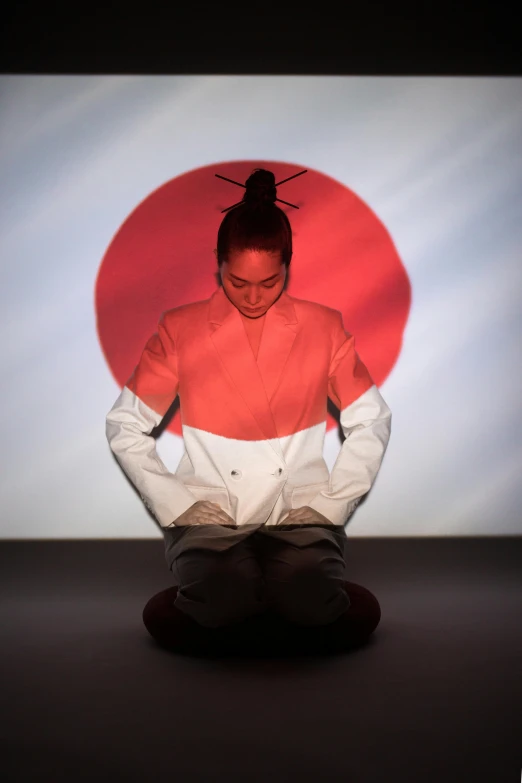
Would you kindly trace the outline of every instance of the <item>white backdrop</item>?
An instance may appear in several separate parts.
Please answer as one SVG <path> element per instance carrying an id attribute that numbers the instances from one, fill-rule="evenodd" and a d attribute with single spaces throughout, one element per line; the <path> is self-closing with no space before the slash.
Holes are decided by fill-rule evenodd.
<path id="1" fill-rule="evenodd" d="M 1 227 L 2 453 L 0 537 L 17 539 L 96 538 L 159 538 L 162 534 L 116 464 L 105 439 L 105 416 L 119 392 L 97 339 L 94 288 L 103 255 L 125 218 L 152 191 L 180 173 L 216 162 L 241 159 L 287 160 L 314 168 L 347 185 L 365 201 L 387 227 L 411 281 L 412 303 L 400 357 L 380 390 L 393 413 L 392 437 L 374 488 L 347 525 L 348 536 L 506 535 L 522 533 L 522 430 L 520 408 L 522 397 L 522 79 L 386 77 L 52 77 L 0 76 Z M 158 453 L 173 471 L 182 453 L 182 439 L 167 431 L 158 439 Z M 324 456 L 332 467 L 340 444 L 337 432 L 328 431 Z"/>

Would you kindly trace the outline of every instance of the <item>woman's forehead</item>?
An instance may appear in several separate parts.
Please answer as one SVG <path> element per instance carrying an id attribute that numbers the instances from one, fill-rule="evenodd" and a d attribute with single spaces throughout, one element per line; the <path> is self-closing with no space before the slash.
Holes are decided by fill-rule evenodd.
<path id="1" fill-rule="evenodd" d="M 227 272 L 244 277 L 247 274 L 252 277 L 265 276 L 273 275 L 280 272 L 280 268 L 282 264 L 280 251 L 252 250 L 233 250 L 228 255 L 225 263 Z"/>

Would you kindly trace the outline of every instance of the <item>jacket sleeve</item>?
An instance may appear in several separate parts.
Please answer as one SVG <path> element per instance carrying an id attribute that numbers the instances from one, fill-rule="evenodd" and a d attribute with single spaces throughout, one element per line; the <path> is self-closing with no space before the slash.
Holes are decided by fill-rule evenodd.
<path id="1" fill-rule="evenodd" d="M 161 421 L 178 393 L 178 378 L 175 346 L 167 327 L 165 313 L 160 318 L 157 332 L 148 339 L 138 364 L 106 417 L 106 435 L 111 449 L 120 465 L 138 491 L 145 505 L 154 515 L 162 527 L 173 526 L 176 518 L 196 502 L 197 498 L 168 470 L 157 454 L 155 440 L 150 433 Z"/>
<path id="2" fill-rule="evenodd" d="M 328 395 L 340 411 L 340 422 L 345 438 L 331 473 L 328 489 L 318 493 L 308 505 L 335 524 L 343 525 L 353 513 L 360 500 L 370 489 L 380 468 L 388 443 L 391 431 L 391 412 L 355 350 L 354 337 L 346 332 L 343 327 L 341 314 L 337 312 L 328 382 Z"/>

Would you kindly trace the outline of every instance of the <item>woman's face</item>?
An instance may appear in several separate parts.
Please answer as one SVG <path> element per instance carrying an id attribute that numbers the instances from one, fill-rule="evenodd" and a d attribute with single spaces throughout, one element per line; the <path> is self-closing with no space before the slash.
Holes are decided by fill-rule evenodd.
<path id="1" fill-rule="evenodd" d="M 283 290 L 286 277 L 286 266 L 281 263 L 281 252 L 273 252 L 252 250 L 232 251 L 227 261 L 222 263 L 220 270 L 220 274 L 224 291 L 230 300 L 242 314 L 250 318 L 258 318 L 265 314 L 278 298 Z"/>

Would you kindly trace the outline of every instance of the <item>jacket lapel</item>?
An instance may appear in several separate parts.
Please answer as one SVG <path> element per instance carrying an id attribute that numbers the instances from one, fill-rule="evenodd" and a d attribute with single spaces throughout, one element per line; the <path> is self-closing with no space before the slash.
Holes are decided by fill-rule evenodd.
<path id="1" fill-rule="evenodd" d="M 288 294 L 283 292 L 277 301 L 267 312 L 257 359 L 257 364 L 265 389 L 268 402 L 272 399 L 282 377 L 284 369 L 297 334 L 298 325 L 294 307 Z"/>
<path id="2" fill-rule="evenodd" d="M 278 439 L 276 427 L 269 404 L 279 384 L 287 360 L 297 333 L 297 320 L 291 298 L 284 292 L 267 312 L 257 362 L 252 351 L 239 313 L 220 286 L 210 299 L 209 318 L 212 340 L 226 371 L 254 417 L 259 427 L 262 439 Z"/>

